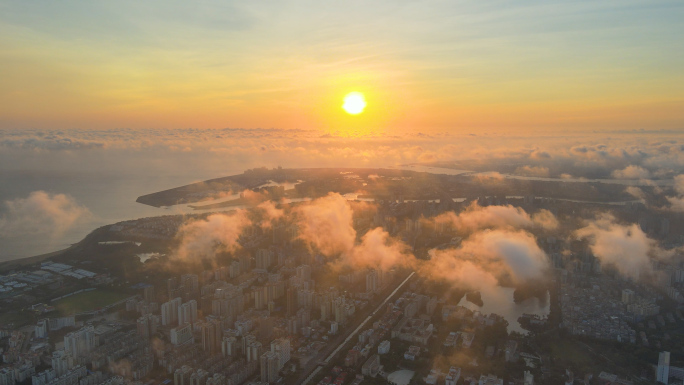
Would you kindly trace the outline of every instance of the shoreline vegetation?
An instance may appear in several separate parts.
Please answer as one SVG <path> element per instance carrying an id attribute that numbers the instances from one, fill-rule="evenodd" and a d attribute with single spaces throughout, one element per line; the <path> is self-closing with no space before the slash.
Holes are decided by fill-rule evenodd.
<path id="1" fill-rule="evenodd" d="M 19 268 L 36 264 L 44 261 L 50 258 L 58 256 L 71 250 L 81 242 L 89 236 L 87 234 L 82 240 L 64 249 L 59 250 L 34 256 L 20 258 L 7 261 L 0 262 L 0 272 L 4 272 Z M 90 232 L 89 235 L 96 230 L 96 229 Z"/>
<path id="2" fill-rule="evenodd" d="M 532 195 L 562 201 L 602 204 L 621 204 L 640 203 L 633 196 L 625 192 L 625 186 L 580 180 L 545 180 L 505 178 L 485 178 L 481 175 L 470 173 L 451 175 L 428 171 L 384 168 L 336 168 L 276 169 L 259 168 L 247 170 L 243 173 L 190 184 L 137 197 L 137 202 L 155 207 L 170 207 L 176 205 L 185 205 L 194 210 L 209 210 L 241 206 L 253 207 L 268 199 L 312 199 L 334 191 L 342 194 L 357 193 L 357 199 L 379 199 L 436 200 L 447 198 L 444 191 L 435 190 L 430 192 L 415 188 L 416 180 L 425 185 L 438 185 L 446 181 L 458 181 L 458 188 L 448 194 L 448 198 L 477 198 L 485 194 L 500 196 L 522 197 Z M 292 183 L 294 188 L 278 191 L 273 185 Z M 644 192 L 648 194 L 654 187 L 643 187 Z M 661 207 L 665 202 L 648 202 Z M 217 200 L 229 198 L 231 194 L 236 198 L 222 201 Z M 256 194 L 242 195 L 250 191 Z"/>

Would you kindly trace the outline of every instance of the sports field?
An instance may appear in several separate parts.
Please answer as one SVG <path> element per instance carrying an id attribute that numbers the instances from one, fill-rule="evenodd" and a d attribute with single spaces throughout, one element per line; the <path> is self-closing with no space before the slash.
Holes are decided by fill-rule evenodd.
<path id="1" fill-rule="evenodd" d="M 128 297 L 130 294 L 107 290 L 98 289 L 92 291 L 79 293 L 57 301 L 54 305 L 59 312 L 64 315 L 68 315 L 95 310 L 109 305 L 115 303 Z"/>

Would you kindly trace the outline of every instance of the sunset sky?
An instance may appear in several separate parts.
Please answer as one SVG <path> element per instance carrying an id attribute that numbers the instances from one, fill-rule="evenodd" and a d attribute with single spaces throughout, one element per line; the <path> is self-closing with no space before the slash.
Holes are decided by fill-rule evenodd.
<path id="1" fill-rule="evenodd" d="M 94 1 L 0 0 L 0 128 L 79 129 L 138 128 L 275 128 L 329 131 L 417 130 L 530 129 L 675 129 L 684 127 L 684 4 L 681 0 L 559 1 L 297 1 Z M 364 93 L 368 106 L 362 114 L 351 116 L 340 109 L 345 95 L 353 91 Z"/>

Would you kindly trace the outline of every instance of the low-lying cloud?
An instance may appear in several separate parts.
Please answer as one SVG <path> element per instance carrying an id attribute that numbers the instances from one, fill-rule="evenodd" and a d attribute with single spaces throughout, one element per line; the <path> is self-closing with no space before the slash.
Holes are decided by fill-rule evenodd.
<path id="1" fill-rule="evenodd" d="M 299 238 L 315 249 L 327 256 L 350 252 L 355 245 L 356 237 L 356 232 L 353 227 L 353 211 L 348 201 L 339 194 L 332 193 L 325 197 L 316 199 L 308 204 L 297 207 L 296 212 L 299 228 Z"/>
<path id="2" fill-rule="evenodd" d="M 647 179 L 651 177 L 651 173 L 646 169 L 639 166 L 631 165 L 621 170 L 616 170 L 612 172 L 612 176 L 617 179 Z"/>
<path id="3" fill-rule="evenodd" d="M 670 204 L 669 208 L 673 211 L 680 212 L 684 212 L 684 173 L 675 177 L 674 189 L 676 193 L 676 196 L 670 196 L 666 197 Z"/>
<path id="4" fill-rule="evenodd" d="M 28 197 L 4 201 L 4 211 L 0 217 L 0 237 L 11 237 L 21 235 L 40 235 L 52 237 L 59 237 L 79 223 L 87 220 L 93 215 L 87 208 L 79 204 L 70 196 L 63 194 L 51 194 L 44 191 L 33 191 Z"/>
<path id="5" fill-rule="evenodd" d="M 640 188 L 635 186 L 628 186 L 625 190 L 626 192 L 634 197 L 639 199 L 644 200 L 646 199 L 646 195 L 644 191 Z"/>
<path id="6" fill-rule="evenodd" d="M 250 221 L 245 210 L 239 210 L 232 214 L 213 214 L 204 219 L 190 221 L 182 226 L 179 230 L 177 236 L 180 241 L 179 245 L 173 256 L 178 259 L 189 260 L 207 258 L 214 258 L 219 252 L 230 252 L 234 251 L 239 247 L 238 240 L 245 227 L 249 225 Z"/>
<path id="7" fill-rule="evenodd" d="M 386 231 L 379 227 L 370 230 L 362 236 L 360 242 L 357 242 L 357 233 L 353 226 L 354 210 L 351 203 L 339 194 L 332 193 L 324 197 L 300 206 L 295 209 L 300 240 L 304 241 L 312 250 L 318 252 L 331 259 L 336 266 L 351 266 L 359 268 L 365 267 L 387 269 L 397 266 L 411 266 L 415 265 L 415 259 L 406 244 L 400 240 L 392 237 Z M 364 207 L 358 207 L 358 209 L 367 209 L 368 204 L 363 203 Z"/>
<path id="8" fill-rule="evenodd" d="M 558 225 L 556 218 L 545 209 L 531 216 L 522 209 L 511 206 L 495 206 L 483 207 L 473 204 L 460 214 L 446 213 L 433 220 L 450 222 L 467 237 L 458 247 L 441 250 L 432 250 L 428 260 L 420 260 L 416 258 L 407 244 L 400 239 L 392 236 L 381 227 L 372 228 L 359 238 L 354 226 L 354 214 L 371 208 L 368 203 L 359 204 L 347 201 L 341 194 L 331 193 L 326 196 L 288 208 L 277 208 L 271 203 L 265 206 L 260 206 L 249 216 L 247 210 L 239 210 L 233 214 L 213 214 L 204 219 L 192 221 L 182 227 L 178 234 L 179 246 L 175 256 L 181 258 L 199 258 L 212 257 L 221 252 L 231 252 L 239 249 L 238 239 L 245 228 L 255 224 L 265 227 L 264 223 L 284 219 L 297 227 L 298 237 L 314 253 L 320 253 L 333 268 L 345 267 L 390 269 L 394 267 L 407 267 L 417 269 L 423 274 L 451 282 L 455 285 L 481 290 L 490 289 L 504 279 L 515 284 L 543 280 L 548 266 L 546 255 L 537 244 L 535 237 L 525 229 L 555 229 Z M 259 223 L 254 220 L 254 212 L 259 213 Z"/>
<path id="9" fill-rule="evenodd" d="M 621 224 L 616 221 L 615 217 L 609 214 L 601 214 L 592 221 L 588 221 L 584 227 L 576 231 L 575 235 L 581 239 L 589 240 L 591 252 L 604 264 L 614 267 L 624 276 L 635 278 L 639 278 L 640 272 L 651 272 L 650 256 L 659 252 L 656 242 L 648 237 L 637 224 Z"/>
<path id="10" fill-rule="evenodd" d="M 521 208 L 510 205 L 502 206 L 489 206 L 483 207 L 478 205 L 477 202 L 473 202 L 466 210 L 458 214 L 451 212 L 447 212 L 438 216 L 433 220 L 437 223 L 449 223 L 456 231 L 463 232 L 473 232 L 484 229 L 491 228 L 507 228 L 511 229 L 539 227 L 548 230 L 555 230 L 558 226 L 558 221 L 552 213 L 545 209 L 543 209 L 531 216 L 527 212 Z"/>
<path id="11" fill-rule="evenodd" d="M 343 256 L 343 262 L 349 265 L 357 267 L 362 267 L 379 268 L 386 271 L 394 267 L 415 267 L 417 262 L 410 250 L 409 246 L 400 240 L 392 237 L 386 231 L 378 227 L 364 234 L 360 244 L 356 246 L 347 254 Z"/>
<path id="12" fill-rule="evenodd" d="M 479 232 L 465 240 L 459 247 L 445 250 L 433 250 L 430 260 L 423 267 L 423 271 L 435 278 L 446 280 L 460 286 L 476 290 L 481 290 L 498 284 L 500 279 L 505 277 L 510 279 L 517 284 L 523 283 L 529 280 L 543 280 L 548 264 L 546 254 L 539 248 L 533 235 L 523 230 L 517 230 L 498 229 Z"/>

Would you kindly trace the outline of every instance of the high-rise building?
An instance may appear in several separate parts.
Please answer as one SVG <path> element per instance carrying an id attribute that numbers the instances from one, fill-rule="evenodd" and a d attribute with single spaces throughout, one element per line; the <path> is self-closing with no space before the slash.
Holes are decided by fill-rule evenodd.
<path id="1" fill-rule="evenodd" d="M 226 382 L 226 377 L 223 375 L 219 373 L 214 373 L 213 377 L 208 378 L 205 384 L 206 385 L 224 385 Z"/>
<path id="2" fill-rule="evenodd" d="M 315 292 L 312 290 L 298 290 L 298 298 L 297 302 L 299 307 L 312 308 L 314 303 Z"/>
<path id="3" fill-rule="evenodd" d="M 258 249 L 256 253 L 256 268 L 266 270 L 270 267 L 273 261 L 273 252 L 268 249 Z"/>
<path id="4" fill-rule="evenodd" d="M 144 339 L 148 339 L 156 333 L 159 321 L 159 317 L 154 315 L 149 314 L 138 318 L 137 323 L 137 331 L 140 336 Z"/>
<path id="5" fill-rule="evenodd" d="M 263 349 L 261 343 L 255 340 L 253 340 L 248 343 L 246 347 L 246 354 L 245 354 L 247 362 L 258 361 Z"/>
<path id="6" fill-rule="evenodd" d="M 68 317 L 50 318 L 49 321 L 49 329 L 50 331 L 54 331 L 59 330 L 65 327 L 68 327 L 75 326 L 75 318 L 74 316 L 70 316 Z"/>
<path id="7" fill-rule="evenodd" d="M 290 340 L 286 338 L 282 338 L 271 341 L 271 352 L 277 355 L 278 359 L 278 371 L 282 369 L 286 363 L 290 360 L 291 349 L 290 344 Z"/>
<path id="8" fill-rule="evenodd" d="M 237 338 L 233 336 L 224 336 L 222 341 L 221 348 L 223 356 L 226 357 L 230 356 L 233 357 L 237 356 L 238 353 L 237 348 L 238 350 Z"/>
<path id="9" fill-rule="evenodd" d="M 177 296 L 178 290 L 178 279 L 177 277 L 173 277 L 168 279 L 167 280 L 167 290 L 168 298 L 174 298 Z"/>
<path id="10" fill-rule="evenodd" d="M 378 346 L 378 353 L 379 355 L 386 354 L 389 352 L 390 348 L 391 345 L 389 340 L 383 340 Z"/>
<path id="11" fill-rule="evenodd" d="M 16 382 L 16 376 L 14 368 L 10 367 L 3 367 L 5 368 L 0 368 L 0 384 L 3 385 L 14 385 Z"/>
<path id="12" fill-rule="evenodd" d="M 156 302 L 156 300 L 155 289 L 153 285 L 148 285 L 143 288 L 143 296 L 144 300 L 148 303 Z"/>
<path id="13" fill-rule="evenodd" d="M 378 287 L 378 274 L 377 270 L 373 269 L 371 269 L 367 272 L 366 277 L 366 292 L 371 293 L 373 293 L 377 291 Z"/>
<path id="14" fill-rule="evenodd" d="M 250 343 L 256 341 L 256 336 L 251 334 L 246 334 L 246 336 L 243 332 L 243 336 L 241 340 L 242 352 L 244 352 L 245 356 L 247 356 L 247 349 Z"/>
<path id="15" fill-rule="evenodd" d="M 226 280 L 230 278 L 229 267 L 227 266 L 222 266 L 214 270 L 214 279 L 217 281 L 222 281 Z"/>
<path id="16" fill-rule="evenodd" d="M 335 321 L 340 324 L 345 324 L 347 317 L 347 311 L 346 311 L 344 298 L 338 296 L 332 305 L 334 316 Z"/>
<path id="17" fill-rule="evenodd" d="M 68 372 L 75 365 L 73 357 L 65 350 L 57 350 L 52 353 L 52 361 L 51 359 L 52 367 L 55 372 L 56 377 L 60 377 Z"/>
<path id="18" fill-rule="evenodd" d="M 267 290 L 265 290 L 265 287 L 259 287 L 254 290 L 254 305 L 255 309 L 260 310 L 265 308 L 267 303 Z"/>
<path id="19" fill-rule="evenodd" d="M 222 333 L 222 329 L 220 320 L 214 318 L 210 318 L 201 324 L 202 342 L 203 349 L 211 354 L 219 352 Z"/>
<path id="20" fill-rule="evenodd" d="M 310 324 L 311 315 L 311 311 L 308 309 L 303 308 L 298 310 L 296 314 L 300 327 L 308 327 Z"/>
<path id="21" fill-rule="evenodd" d="M 197 311 L 197 303 L 195 300 L 191 300 L 182 304 L 178 309 L 178 324 L 182 325 L 186 323 L 193 323 L 197 321 L 198 314 Z"/>
<path id="22" fill-rule="evenodd" d="M 286 297 L 287 315 L 290 316 L 294 315 L 295 313 L 298 309 L 298 299 L 297 288 L 293 287 L 287 288 Z"/>
<path id="23" fill-rule="evenodd" d="M 268 302 L 273 301 L 273 300 L 278 298 L 277 295 L 277 283 L 269 282 L 264 286 L 264 288 L 266 301 Z"/>
<path id="24" fill-rule="evenodd" d="M 661 383 L 668 385 L 669 381 L 670 363 L 670 352 L 663 351 L 659 353 L 659 358 L 656 376 L 656 380 Z"/>
<path id="25" fill-rule="evenodd" d="M 272 352 L 267 352 L 262 354 L 260 358 L 260 363 L 261 381 L 267 383 L 273 383 L 277 382 L 279 369 L 278 366 L 278 358 L 276 354 Z"/>
<path id="26" fill-rule="evenodd" d="M 64 348 L 72 357 L 77 358 L 84 356 L 90 352 L 95 348 L 96 344 L 95 332 L 93 326 L 85 326 L 77 331 L 69 333 L 64 337 Z"/>
<path id="27" fill-rule="evenodd" d="M 36 338 L 43 338 L 47 337 L 48 327 L 48 323 L 47 319 L 41 319 L 43 320 L 39 320 L 37 324 L 34 328 Z"/>
<path id="28" fill-rule="evenodd" d="M 231 279 L 235 278 L 239 276 L 241 272 L 241 268 L 240 263 L 239 261 L 232 261 L 230 265 L 229 271 L 230 277 Z"/>
<path id="29" fill-rule="evenodd" d="M 177 369 L 174 373 L 174 385 L 190 385 L 190 378 L 192 374 L 192 368 L 186 365 L 181 366 L 183 367 Z"/>
<path id="30" fill-rule="evenodd" d="M 32 380 L 32 385 L 45 385 L 49 383 L 54 379 L 56 378 L 56 374 L 54 369 L 49 369 L 42 372 L 33 375 Z M 1 379 L 0 383 L 2 383 Z"/>
<path id="31" fill-rule="evenodd" d="M 241 255 L 239 258 L 240 270 L 239 268 L 240 274 L 241 274 L 245 273 L 251 270 L 251 260 L 250 256 L 245 254 L 246 255 Z"/>
<path id="32" fill-rule="evenodd" d="M 202 369 L 198 369 L 197 371 L 191 374 L 190 379 L 190 385 L 205 385 L 206 382 L 209 377 L 209 373 L 206 371 Z"/>
<path id="33" fill-rule="evenodd" d="M 297 317 L 291 317 L 287 319 L 287 329 L 288 333 L 295 334 L 299 334 L 298 321 Z"/>
<path id="34" fill-rule="evenodd" d="M 332 306 L 331 302 L 329 298 L 322 298 L 320 304 L 320 311 L 321 315 L 320 319 L 321 321 L 325 321 L 332 317 Z"/>
<path id="35" fill-rule="evenodd" d="M 534 377 L 530 371 L 524 371 L 524 384 L 522 385 L 534 385 Z"/>
<path id="36" fill-rule="evenodd" d="M 625 304 L 630 304 L 634 302 L 635 298 L 635 293 L 633 290 L 627 289 L 623 289 L 622 292 L 622 302 Z"/>
<path id="37" fill-rule="evenodd" d="M 192 332 L 192 325 L 188 323 L 184 324 L 184 325 L 171 329 L 170 334 L 170 339 L 172 344 L 176 346 L 183 345 L 187 343 L 192 343 L 194 340 Z"/>
<path id="38" fill-rule="evenodd" d="M 162 326 L 174 325 L 178 325 L 178 310 L 182 302 L 180 296 L 162 304 L 161 306 Z"/>

